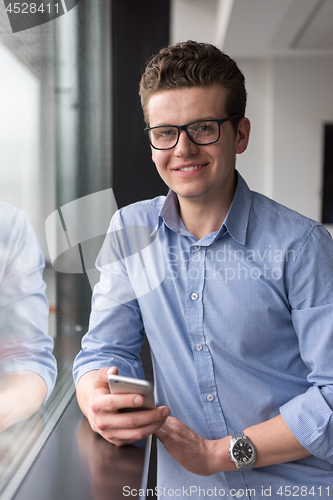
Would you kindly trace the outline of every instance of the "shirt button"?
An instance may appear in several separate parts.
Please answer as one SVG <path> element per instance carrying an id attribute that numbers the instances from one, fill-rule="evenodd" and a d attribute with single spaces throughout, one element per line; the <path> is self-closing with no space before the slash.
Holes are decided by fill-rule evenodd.
<path id="1" fill-rule="evenodd" d="M 238 498 L 242 498 L 244 495 L 244 493 L 240 490 L 236 492 L 235 496 Z"/>
<path id="2" fill-rule="evenodd" d="M 196 300 L 198 299 L 198 294 L 194 293 L 191 294 L 191 299 L 195 301 Z"/>
<path id="3" fill-rule="evenodd" d="M 204 347 L 200 344 L 198 344 L 197 343 L 196 348 L 197 351 L 201 351 L 203 348 Z"/>
<path id="4" fill-rule="evenodd" d="M 207 400 L 210 402 L 214 400 L 214 396 L 212 394 L 208 394 L 210 395 L 207 395 Z"/>
<path id="5" fill-rule="evenodd" d="M 194 246 L 194 248 L 197 252 L 198 251 L 201 249 L 201 246 L 197 245 L 198 246 Z"/>

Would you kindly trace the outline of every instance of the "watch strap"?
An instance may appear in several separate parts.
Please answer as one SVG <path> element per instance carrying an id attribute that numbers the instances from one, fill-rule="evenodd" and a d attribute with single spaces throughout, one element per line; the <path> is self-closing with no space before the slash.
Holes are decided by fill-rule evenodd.
<path id="1" fill-rule="evenodd" d="M 234 433 L 231 435 L 231 438 L 236 440 L 245 438 L 248 439 L 250 439 L 243 433 L 245 432 L 242 431 Z"/>
<path id="2" fill-rule="evenodd" d="M 235 463 L 238 470 L 244 470 L 249 471 L 254 467 L 255 463 L 256 451 L 254 446 L 252 442 L 249 437 L 245 435 L 243 431 L 242 431 L 231 434 L 231 438 L 229 454 L 230 459 Z M 231 452 L 232 448 L 236 443 L 237 441 L 242 439 L 245 439 L 252 446 L 254 453 L 254 455 L 252 459 L 249 464 L 243 464 L 236 461 L 233 457 Z"/>

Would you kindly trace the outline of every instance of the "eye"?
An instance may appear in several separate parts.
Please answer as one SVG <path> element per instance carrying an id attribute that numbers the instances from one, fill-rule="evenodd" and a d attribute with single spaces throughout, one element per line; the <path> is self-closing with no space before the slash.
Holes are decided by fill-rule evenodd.
<path id="1" fill-rule="evenodd" d="M 162 128 L 158 128 L 154 130 L 154 134 L 156 134 L 156 138 L 169 138 L 174 137 L 178 133 L 177 129 L 170 127 L 164 127 Z"/>
<path id="2" fill-rule="evenodd" d="M 204 122 L 198 122 L 191 124 L 191 125 L 188 130 L 189 130 L 190 134 L 197 137 L 198 136 L 210 136 L 215 134 L 216 132 L 216 122 L 206 121 Z"/>
<path id="3" fill-rule="evenodd" d="M 215 129 L 213 123 L 201 123 L 198 128 L 198 132 L 201 133 L 210 133 L 214 131 Z"/>

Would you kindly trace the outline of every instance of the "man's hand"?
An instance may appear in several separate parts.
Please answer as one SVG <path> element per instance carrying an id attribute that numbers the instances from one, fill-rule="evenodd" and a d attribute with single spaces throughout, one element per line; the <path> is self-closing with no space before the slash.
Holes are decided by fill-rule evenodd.
<path id="1" fill-rule="evenodd" d="M 228 449 L 227 445 L 228 439 L 225 439 L 225 446 L 221 445 L 221 440 L 211 440 L 205 439 L 176 418 L 170 416 L 161 428 L 155 432 L 156 437 L 162 442 L 166 449 L 175 460 L 187 470 L 192 473 L 203 476 L 209 476 L 222 470 L 221 466 L 224 461 L 225 465 L 224 471 L 231 470 L 236 470 L 236 468 L 228 456 Z"/>
<path id="2" fill-rule="evenodd" d="M 163 425 L 166 419 L 170 414 L 170 410 L 165 406 L 157 408 L 153 410 L 143 410 L 127 412 L 118 412 L 126 408 L 139 408 L 143 406 L 144 400 L 143 396 L 132 394 L 120 394 L 114 395 L 110 393 L 107 376 L 108 373 L 117 374 L 119 370 L 115 367 L 111 367 L 89 372 L 82 376 L 77 387 L 77 395 L 79 404 L 83 412 L 88 419 L 91 426 L 94 431 L 100 434 L 108 441 L 118 446 L 130 444 L 145 438 L 149 435 L 153 433 Z"/>
<path id="3" fill-rule="evenodd" d="M 236 465 L 230 459 L 228 455 L 231 436 L 215 440 L 207 440 L 175 418 L 169 417 L 161 428 L 155 432 L 156 437 L 162 442 L 166 449 L 175 460 L 187 470 L 197 475 L 208 476 L 215 473 L 233 471 L 237 470 Z M 257 454 L 255 468 L 298 460 L 310 455 L 309 451 L 302 447 L 285 423 L 281 415 L 277 416 L 269 420 L 245 429 L 244 432 L 255 444 Z"/>

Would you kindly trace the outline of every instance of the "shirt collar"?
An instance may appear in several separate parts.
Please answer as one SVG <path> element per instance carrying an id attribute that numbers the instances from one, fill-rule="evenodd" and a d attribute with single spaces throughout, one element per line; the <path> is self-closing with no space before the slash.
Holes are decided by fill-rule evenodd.
<path id="1" fill-rule="evenodd" d="M 172 230 L 179 233 L 180 229 L 180 219 L 179 206 L 178 199 L 176 193 L 170 190 L 167 195 L 164 203 L 160 211 L 159 215 L 158 228 L 160 227 L 163 222 Z"/>
<path id="2" fill-rule="evenodd" d="M 253 196 L 248 186 L 242 176 L 236 170 L 237 180 L 237 185 L 235 194 L 231 205 L 221 229 L 225 227 L 230 235 L 240 244 L 245 245 L 249 216 L 252 204 Z"/>
<path id="3" fill-rule="evenodd" d="M 214 238 L 214 240 L 222 236 L 227 231 L 234 240 L 243 245 L 245 245 L 246 239 L 246 234 L 248 225 L 249 215 L 252 203 L 252 193 L 241 175 L 236 170 L 237 184 L 236 191 L 231 205 L 224 222 Z M 171 189 L 167 196 L 159 214 L 158 229 L 164 221 L 166 226 L 173 231 L 180 233 L 181 231 L 181 224 L 179 212 L 179 206 L 177 196 Z"/>

